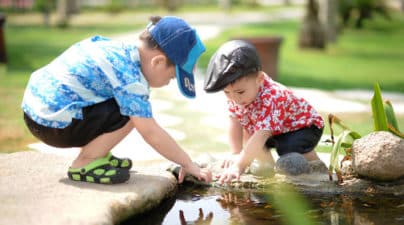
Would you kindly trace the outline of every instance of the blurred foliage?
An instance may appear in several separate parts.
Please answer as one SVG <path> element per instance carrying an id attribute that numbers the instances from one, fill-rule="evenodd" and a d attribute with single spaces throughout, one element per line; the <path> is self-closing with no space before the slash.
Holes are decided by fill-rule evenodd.
<path id="1" fill-rule="evenodd" d="M 124 10 L 126 6 L 125 5 L 123 1 L 124 0 L 110 0 L 109 3 L 106 4 L 105 8 L 108 12 L 113 13 L 118 13 Z"/>
<path id="2" fill-rule="evenodd" d="M 364 27 L 364 21 L 369 20 L 373 18 L 376 13 L 387 19 L 391 19 L 390 13 L 385 0 L 339 0 L 339 13 L 342 19 L 343 25 L 345 27 L 350 25 L 350 20 L 354 20 L 354 27 L 359 29 Z"/>
<path id="3" fill-rule="evenodd" d="M 388 22 L 379 17 L 366 24 L 366 29 L 360 30 L 346 28 L 336 44 L 332 45 L 325 51 L 301 51 L 296 44 L 296 40 L 299 24 L 298 20 L 256 23 L 230 27 L 214 38 L 204 41 L 207 49 L 198 63 L 202 75 L 213 52 L 224 42 L 235 37 L 246 36 L 283 36 L 283 41 L 279 57 L 279 81 L 288 86 L 306 87 L 332 90 L 337 89 L 371 89 L 374 82 L 379 82 L 385 91 L 396 91 L 404 93 L 404 79 L 402 75 L 404 55 L 404 43 L 401 39 L 404 35 L 404 13 L 392 13 L 393 20 Z M 116 15 L 112 15 L 104 12 L 86 11 L 82 10 L 70 27 L 63 30 L 52 27 L 46 27 L 42 25 L 39 14 L 32 14 L 24 13 L 22 22 L 12 18 L 14 14 L 8 14 L 7 23 L 5 30 L 6 47 L 9 61 L 6 69 L 0 73 L 0 152 L 11 152 L 27 149 L 26 144 L 31 143 L 35 140 L 26 129 L 22 121 L 20 105 L 24 89 L 28 78 L 32 71 L 46 64 L 75 42 L 93 35 L 99 35 L 110 36 L 124 34 L 144 28 L 147 23 L 147 15 L 152 13 L 163 15 L 167 12 L 160 9 L 148 11 L 143 8 L 135 11 L 126 10 Z M 214 149 L 225 149 L 224 145 L 214 141 L 204 142 L 194 140 L 205 139 L 212 135 L 220 135 L 220 130 L 214 131 L 210 128 L 194 129 L 193 123 L 183 123 L 180 128 L 191 138 L 184 140 L 184 144 L 195 150 Z M 371 113 L 361 113 L 351 114 L 343 113 L 338 116 L 362 135 L 373 128 Z M 194 6 L 183 6 L 174 15 L 180 16 L 194 12 L 205 13 L 218 13 L 218 9 L 205 8 L 201 9 Z M 188 112 L 184 104 L 184 110 L 180 110 L 182 118 L 196 121 L 195 112 Z M 278 13 L 274 10 L 284 10 L 280 8 L 256 8 L 253 13 Z M 245 11 L 252 8 L 234 8 L 230 13 L 235 16 L 241 11 Z M 404 115 L 400 114 L 397 119 L 400 127 L 404 127 Z M 329 147 L 324 148 L 320 145 L 321 151 L 329 151 Z M 169 112 L 176 114 L 180 112 Z"/>
<path id="4" fill-rule="evenodd" d="M 34 2 L 33 9 L 43 13 L 49 13 L 57 8 L 56 7 L 57 0 L 37 0 L 35 1 Z"/>

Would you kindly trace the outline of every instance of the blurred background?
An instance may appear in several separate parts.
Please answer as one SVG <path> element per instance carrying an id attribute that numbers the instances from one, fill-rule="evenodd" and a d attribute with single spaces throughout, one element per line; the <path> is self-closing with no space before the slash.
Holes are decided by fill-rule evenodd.
<path id="1" fill-rule="evenodd" d="M 28 131 L 23 123 L 20 106 L 25 86 L 32 72 L 48 63 L 75 42 L 94 35 L 102 35 L 129 41 L 137 38 L 137 34 L 148 24 L 148 18 L 153 15 L 175 15 L 183 18 L 198 30 L 208 50 L 198 62 L 198 79 L 202 80 L 211 55 L 225 41 L 236 38 L 248 39 L 257 46 L 267 73 L 274 79 L 289 87 L 326 91 L 330 93 L 346 93 L 347 98 L 358 97 L 357 101 L 367 104 L 370 99 L 359 98 L 357 90 L 372 91 L 374 83 L 379 83 L 383 93 L 391 93 L 403 102 L 404 85 L 404 0 L 171 0 L 0 0 L 0 153 L 29 150 L 28 144 L 36 141 Z M 164 110 L 165 113 L 183 117 L 184 121 L 180 124 L 173 125 L 188 136 L 180 142 L 187 148 L 195 150 L 211 149 L 226 150 L 226 142 L 204 141 L 200 140 L 213 140 L 213 136 L 223 135 L 223 130 L 199 122 L 206 112 L 190 112 L 185 106 L 189 102 L 180 100 L 180 94 L 171 92 L 171 88 L 153 92 L 152 97 L 174 103 L 176 107 Z M 343 113 L 337 113 L 351 128 L 365 134 L 374 129 L 370 111 L 352 112 L 348 110 Z M 404 114 L 398 113 L 399 126 L 404 127 Z M 351 106 L 342 104 L 336 107 L 343 109 Z M 326 119 L 328 113 L 336 112 L 321 112 Z"/>

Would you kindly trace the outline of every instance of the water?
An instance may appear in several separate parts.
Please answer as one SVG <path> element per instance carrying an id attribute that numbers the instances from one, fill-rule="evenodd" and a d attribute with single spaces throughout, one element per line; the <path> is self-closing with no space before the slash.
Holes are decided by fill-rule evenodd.
<path id="1" fill-rule="evenodd" d="M 205 225 L 214 225 L 218 224 L 227 225 L 279 225 L 283 224 L 284 214 L 273 206 L 271 202 L 272 195 L 251 190 L 233 191 L 215 188 L 202 188 L 180 187 L 177 195 L 170 199 L 165 200 L 159 207 L 144 215 L 132 218 L 122 224 L 165 225 L 182 225 L 186 224 Z M 404 197 L 384 196 L 372 196 L 358 197 L 343 195 L 337 195 L 303 194 L 303 196 L 308 202 L 310 209 L 303 212 L 303 216 L 307 216 L 314 220 L 315 224 L 324 225 L 404 225 Z"/>

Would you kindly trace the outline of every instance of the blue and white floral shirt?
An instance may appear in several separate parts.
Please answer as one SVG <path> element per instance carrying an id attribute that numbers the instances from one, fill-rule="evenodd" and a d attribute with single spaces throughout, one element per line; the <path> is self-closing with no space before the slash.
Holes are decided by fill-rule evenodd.
<path id="1" fill-rule="evenodd" d="M 39 124 L 49 127 L 58 128 L 63 128 L 69 125 L 73 118 L 82 119 L 82 108 L 113 98 L 117 101 L 122 115 L 148 118 L 152 117 L 151 105 L 149 101 L 150 88 L 141 71 L 139 51 L 134 44 L 127 44 L 99 36 L 95 36 L 74 44 L 49 64 L 39 69 L 32 74 L 25 91 L 22 106 L 23 111 Z"/>

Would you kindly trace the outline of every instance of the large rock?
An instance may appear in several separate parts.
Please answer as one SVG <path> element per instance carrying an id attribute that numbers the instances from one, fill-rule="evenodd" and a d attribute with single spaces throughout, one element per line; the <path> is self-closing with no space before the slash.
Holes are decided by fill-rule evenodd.
<path id="1" fill-rule="evenodd" d="M 0 154 L 0 213 L 0 224 L 110 224 L 116 224 L 130 216 L 140 214 L 160 204 L 162 200 L 171 196 L 176 192 L 177 184 L 175 177 L 170 173 L 162 170 L 137 168 L 136 161 L 131 173 L 131 179 L 125 183 L 114 185 L 105 185 L 71 181 L 67 177 L 67 169 L 71 162 L 72 158 L 34 152 L 20 152 L 9 154 Z"/>
<path id="2" fill-rule="evenodd" d="M 382 132 L 374 132 L 354 141 L 352 148 L 352 166 L 354 171 L 361 176 L 382 181 L 389 181 L 396 180 L 404 176 L 404 139 L 396 136 L 389 132 L 380 131 Z"/>
<path id="3" fill-rule="evenodd" d="M 298 153 L 293 152 L 281 156 L 276 162 L 276 171 L 281 174 L 292 175 L 294 176 L 299 175 L 306 173 L 310 173 L 311 171 L 310 165 L 303 155 Z"/>

